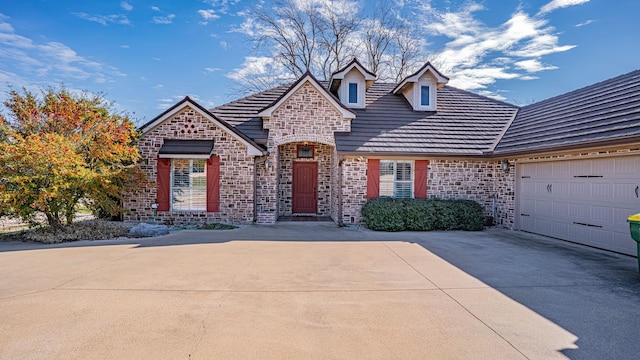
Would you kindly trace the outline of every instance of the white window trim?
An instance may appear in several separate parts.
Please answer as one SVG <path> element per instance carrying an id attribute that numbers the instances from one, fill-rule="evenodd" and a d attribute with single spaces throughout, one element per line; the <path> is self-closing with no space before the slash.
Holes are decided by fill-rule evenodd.
<path id="1" fill-rule="evenodd" d="M 360 96 L 359 95 L 359 87 L 360 89 L 358 82 L 349 82 L 347 86 L 347 100 L 348 104 L 352 105 L 356 105 L 359 104 L 359 100 Z M 355 93 L 356 101 L 354 102 L 351 101 L 351 84 L 355 85 Z"/>
<path id="2" fill-rule="evenodd" d="M 190 209 L 174 209 L 174 190 L 176 187 L 174 185 L 174 163 L 173 159 L 185 160 L 187 158 L 173 158 L 171 162 L 170 173 L 170 210 L 177 212 L 206 212 L 207 200 L 206 194 L 207 188 L 206 182 L 207 176 L 207 166 L 205 161 L 204 167 L 205 187 L 204 185 L 205 195 L 204 209 L 191 209 L 191 204 L 189 205 Z M 203 158 L 198 158 L 192 157 L 187 159 L 190 160 L 189 165 L 189 174 L 190 176 L 193 166 L 192 160 L 203 160 Z M 190 183 L 190 186 L 186 188 L 180 187 L 176 188 L 184 189 L 191 191 L 193 188 Z M 191 195 L 189 198 L 191 202 Z"/>
<path id="3" fill-rule="evenodd" d="M 420 111 L 436 111 L 437 107 L 437 84 L 434 80 L 427 76 L 423 76 L 415 85 L 414 90 L 414 109 Z M 423 86 L 429 86 L 429 106 L 422 105 L 422 98 L 421 94 Z"/>

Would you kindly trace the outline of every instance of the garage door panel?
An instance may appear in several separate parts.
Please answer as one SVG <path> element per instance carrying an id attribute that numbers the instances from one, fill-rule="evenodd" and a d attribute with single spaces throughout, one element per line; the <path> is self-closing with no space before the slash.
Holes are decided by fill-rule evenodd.
<path id="1" fill-rule="evenodd" d="M 565 238 L 569 235 L 568 228 L 569 223 L 568 225 L 566 222 L 562 222 L 554 221 L 553 224 L 552 232 L 552 236 L 561 238 Z"/>
<path id="2" fill-rule="evenodd" d="M 613 195 L 613 188 L 612 184 L 608 183 L 594 183 L 592 184 L 591 185 L 591 196 L 595 198 L 601 198 L 606 200 L 610 199 Z"/>
<path id="3" fill-rule="evenodd" d="M 568 195 L 575 198 L 584 198 L 590 195 L 590 191 L 591 187 L 590 184 L 583 182 L 576 182 L 569 185 Z"/>
<path id="4" fill-rule="evenodd" d="M 611 174 L 615 172 L 615 167 L 614 162 L 612 162 L 610 158 L 603 158 L 601 159 L 597 159 L 591 160 L 591 173 L 587 175 L 601 176 L 607 174 Z"/>
<path id="5" fill-rule="evenodd" d="M 546 163 L 531 163 L 519 165 L 520 174 L 531 174 L 530 178 L 521 178 L 518 185 L 518 206 L 521 214 L 529 214 L 529 217 L 520 216 L 521 229 L 601 248 L 636 255 L 636 244 L 630 237 L 628 224 L 626 220 L 629 215 L 640 212 L 640 156 L 622 156 L 615 157 L 580 160 L 554 161 Z M 639 191 L 636 197 L 636 187 Z"/>
<path id="6" fill-rule="evenodd" d="M 620 158 L 616 158 L 614 164 L 614 169 L 613 173 L 620 175 L 625 175 L 629 176 L 636 177 L 639 172 L 640 174 L 640 160 L 636 157 L 622 157 Z"/>
<path id="7" fill-rule="evenodd" d="M 566 162 L 554 162 L 552 166 L 552 178 L 556 179 L 559 178 L 568 178 L 572 176 L 571 173 L 572 173 L 571 168 L 570 166 L 567 166 Z"/>
<path id="8" fill-rule="evenodd" d="M 626 203 L 640 203 L 639 197 L 640 195 L 640 184 L 628 181 L 630 182 L 619 182 L 612 185 L 613 189 L 613 197 L 617 200 Z M 636 194 L 636 188 L 638 188 L 638 196 Z"/>
<path id="9" fill-rule="evenodd" d="M 590 212 L 589 223 L 602 226 L 609 224 L 613 221 L 613 209 L 607 206 L 591 205 L 590 208 Z"/>
<path id="10" fill-rule="evenodd" d="M 555 217 L 559 217 L 563 219 L 567 218 L 568 216 L 568 204 L 565 202 L 558 202 L 554 201 L 553 204 L 553 209 L 552 213 Z"/>
<path id="11" fill-rule="evenodd" d="M 539 215 L 550 214 L 552 210 L 552 202 L 548 200 L 536 200 L 535 203 L 535 209 L 534 213 Z"/>

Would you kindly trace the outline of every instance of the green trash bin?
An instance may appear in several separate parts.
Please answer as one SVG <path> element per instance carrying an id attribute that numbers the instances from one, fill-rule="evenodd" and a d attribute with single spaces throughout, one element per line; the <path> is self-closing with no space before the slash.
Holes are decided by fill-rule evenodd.
<path id="1" fill-rule="evenodd" d="M 632 215 L 628 217 L 627 221 L 629 222 L 630 226 L 630 230 L 631 236 L 637 243 L 637 252 L 638 258 L 639 270 L 640 272 L 640 213 L 638 214 Z"/>

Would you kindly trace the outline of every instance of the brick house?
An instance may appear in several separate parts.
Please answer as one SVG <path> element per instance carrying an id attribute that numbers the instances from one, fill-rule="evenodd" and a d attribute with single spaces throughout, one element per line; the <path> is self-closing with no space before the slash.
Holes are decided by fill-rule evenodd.
<path id="1" fill-rule="evenodd" d="M 361 222 L 360 207 L 370 198 L 382 196 L 425 198 L 464 198 L 478 201 L 499 226 L 539 233 L 625 253 L 635 253 L 635 243 L 629 238 L 625 217 L 640 210 L 640 70 L 521 108 L 446 85 L 449 79 L 428 63 L 398 84 L 376 82 L 376 77 L 355 59 L 323 83 L 307 73 L 292 84 L 280 86 L 208 110 L 187 97 L 141 127 L 142 137 L 137 143 L 143 158 L 142 167 L 155 185 L 125 199 L 126 220 L 150 221 L 157 205 L 155 220 L 177 223 L 215 222 L 268 224 L 293 217 L 328 218 L 341 225 Z"/>

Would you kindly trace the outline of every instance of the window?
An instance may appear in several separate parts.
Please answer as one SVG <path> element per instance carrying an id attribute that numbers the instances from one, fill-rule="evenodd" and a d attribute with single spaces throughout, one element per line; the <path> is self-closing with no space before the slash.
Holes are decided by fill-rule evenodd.
<path id="1" fill-rule="evenodd" d="M 297 158 L 314 158 L 314 146 L 312 145 L 305 144 L 303 145 L 297 145 Z"/>
<path id="2" fill-rule="evenodd" d="M 385 196 L 397 198 L 413 198 L 413 162 L 409 160 L 400 160 L 396 161 L 386 160 L 380 160 L 380 183 L 379 196 Z"/>
<path id="3" fill-rule="evenodd" d="M 349 83 L 348 92 L 348 102 L 353 104 L 358 103 L 358 96 L 357 91 L 358 93 L 358 88 L 357 83 Z"/>
<path id="4" fill-rule="evenodd" d="M 171 164 L 171 206 L 172 210 L 183 211 L 207 211 L 206 163 L 206 159 L 172 159 Z"/>
<path id="5" fill-rule="evenodd" d="M 421 106 L 426 106 L 426 107 L 430 106 L 430 87 L 428 86 L 421 86 L 421 90 L 420 97 L 421 95 L 421 100 L 420 102 Z"/>

